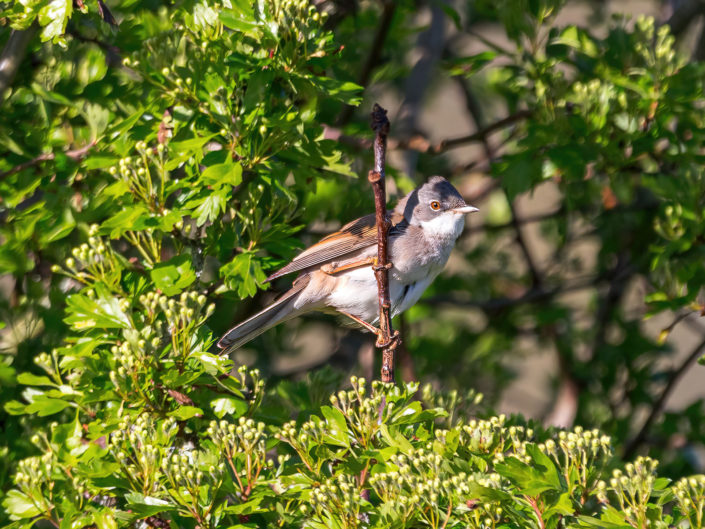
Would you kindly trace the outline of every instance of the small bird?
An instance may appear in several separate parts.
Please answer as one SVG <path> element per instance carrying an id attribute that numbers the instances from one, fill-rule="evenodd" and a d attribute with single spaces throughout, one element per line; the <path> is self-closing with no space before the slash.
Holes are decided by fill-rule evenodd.
<path id="1" fill-rule="evenodd" d="M 217 343 L 225 354 L 233 351 L 278 324 L 311 311 L 336 312 L 348 317 L 374 333 L 379 317 L 378 288 L 373 269 L 377 254 L 377 234 L 375 214 L 370 214 L 349 223 L 299 254 L 291 262 L 269 277 L 267 281 L 295 272 L 299 272 L 290 289 L 265 309 L 229 330 Z M 417 302 L 425 290 L 444 267 L 456 242 L 464 227 L 465 214 L 479 210 L 467 204 L 457 190 L 442 176 L 433 176 L 427 182 L 406 195 L 388 215 L 391 223 L 388 235 L 388 256 L 392 265 L 389 271 L 389 290 L 392 316 L 405 311 Z"/>

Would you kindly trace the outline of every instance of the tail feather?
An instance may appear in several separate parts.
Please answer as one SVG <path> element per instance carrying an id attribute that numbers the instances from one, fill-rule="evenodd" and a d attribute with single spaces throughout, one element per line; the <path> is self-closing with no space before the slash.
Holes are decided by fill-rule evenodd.
<path id="1" fill-rule="evenodd" d="M 230 329 L 219 341 L 217 345 L 223 350 L 220 354 L 228 354 L 237 349 L 278 324 L 293 318 L 306 311 L 294 307 L 296 296 L 306 285 L 309 281 L 297 281 L 288 292 L 258 313 Z"/>

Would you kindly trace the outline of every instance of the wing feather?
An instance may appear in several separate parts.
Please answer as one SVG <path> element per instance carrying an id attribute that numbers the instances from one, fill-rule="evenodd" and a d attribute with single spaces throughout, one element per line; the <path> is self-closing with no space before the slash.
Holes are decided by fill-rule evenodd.
<path id="1" fill-rule="evenodd" d="M 268 277 L 266 281 L 270 281 L 287 274 L 300 271 L 316 265 L 321 265 L 373 245 L 377 243 L 377 231 L 374 213 L 360 218 L 345 225 L 337 232 L 330 234 L 295 257 L 292 262 Z M 403 216 L 387 212 L 391 215 L 392 225 L 388 234 L 392 235 L 399 232 L 405 228 L 406 224 L 403 220 Z"/>

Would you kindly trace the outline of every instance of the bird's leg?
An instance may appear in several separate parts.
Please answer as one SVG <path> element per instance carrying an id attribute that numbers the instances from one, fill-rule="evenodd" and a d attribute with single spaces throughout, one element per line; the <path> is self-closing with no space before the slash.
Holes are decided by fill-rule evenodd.
<path id="1" fill-rule="evenodd" d="M 376 327 L 357 317 L 351 314 L 341 310 L 335 309 L 343 315 L 348 317 L 364 327 L 371 332 L 375 334 L 379 337 L 381 330 Z"/>
<path id="2" fill-rule="evenodd" d="M 321 266 L 320 270 L 329 275 L 334 275 L 341 272 L 352 269 L 368 266 L 376 267 L 377 260 L 374 256 L 361 260 L 345 264 L 339 266 L 334 263 L 327 263 Z"/>

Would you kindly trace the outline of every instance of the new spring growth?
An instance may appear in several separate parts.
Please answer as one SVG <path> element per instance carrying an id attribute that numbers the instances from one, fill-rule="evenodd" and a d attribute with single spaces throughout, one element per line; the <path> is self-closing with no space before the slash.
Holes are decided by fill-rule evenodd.
<path id="1" fill-rule="evenodd" d="M 445 410 L 448 415 L 445 421 L 446 425 L 450 427 L 463 424 L 466 420 L 466 418 L 473 415 L 474 408 L 481 403 L 484 397 L 482 393 L 478 393 L 473 388 L 464 393 L 460 393 L 455 389 L 445 393 L 435 391 L 430 383 L 425 385 L 422 390 L 421 399 L 426 408 L 437 408 Z"/>
<path id="2" fill-rule="evenodd" d="M 167 212 L 166 207 L 168 173 L 165 167 L 165 147 L 161 143 L 154 147 L 150 147 L 143 140 L 135 143 L 135 156 L 127 156 L 120 159 L 117 165 L 110 167 L 108 171 L 111 176 L 124 183 L 131 194 L 140 202 L 146 204 L 153 213 L 163 215 Z"/>
<path id="3" fill-rule="evenodd" d="M 600 472 L 612 454 L 611 441 L 610 437 L 602 434 L 598 429 L 586 430 L 577 425 L 572 432 L 560 431 L 557 437 L 557 441 L 550 439 L 538 445 L 539 449 L 552 458 L 565 477 L 568 484 L 574 483 L 570 476 L 577 477 L 576 484 L 582 488 L 582 493 L 584 497 L 595 489 Z"/>
<path id="4" fill-rule="evenodd" d="M 472 475 L 450 469 L 442 456 L 431 449 L 419 448 L 408 453 L 392 455 L 388 461 L 398 469 L 371 476 L 369 482 L 382 501 L 399 514 L 405 523 L 419 516 L 431 527 L 437 527 L 450 510 L 455 510 L 459 520 L 472 527 L 492 527 L 501 520 L 502 510 L 498 503 L 488 502 L 467 507 L 468 503 L 474 501 L 473 486 L 480 485 L 487 488 L 500 488 L 500 477 L 496 474 L 485 474 L 479 473 Z M 437 439 L 445 437 L 446 431 L 437 434 Z"/>
<path id="5" fill-rule="evenodd" d="M 327 12 L 319 13 L 315 7 L 305 0 L 274 0 L 269 3 L 269 8 L 273 19 L 277 22 L 283 43 L 279 51 L 281 58 L 291 65 L 314 56 L 320 56 L 320 48 L 327 42 L 321 38 L 319 43 L 316 43 L 316 39 L 322 36 L 322 25 L 327 18 Z"/>
<path id="6" fill-rule="evenodd" d="M 360 520 L 365 506 L 370 505 L 364 499 L 356 479 L 352 474 L 341 473 L 333 478 L 329 478 L 319 486 L 313 488 L 309 502 L 310 508 L 313 512 L 309 514 L 313 519 L 317 519 L 326 526 L 330 526 L 328 519 L 331 514 L 345 528 L 355 528 L 360 527 Z M 302 512 L 308 512 L 307 505 Z"/>
<path id="7" fill-rule="evenodd" d="M 114 286 L 119 279 L 119 272 L 121 268 L 117 262 L 109 242 L 98 236 L 99 226 L 94 224 L 89 227 L 89 236 L 87 242 L 75 247 L 71 251 L 72 256 L 66 259 L 63 267 L 56 264 L 51 267 L 52 273 L 60 273 L 86 285 L 102 282 L 109 286 Z"/>
<path id="8" fill-rule="evenodd" d="M 249 495 L 256 483 L 263 468 L 268 465 L 266 458 L 266 444 L 267 436 L 265 432 L 265 424 L 261 422 L 255 422 L 252 418 L 240 417 L 236 424 L 225 420 L 211 421 L 207 430 L 207 434 L 218 449 L 219 453 L 225 458 L 239 488 L 239 496 L 244 499 Z"/>
<path id="9" fill-rule="evenodd" d="M 689 527 L 702 527 L 705 520 L 705 475 L 696 475 L 687 478 L 683 478 L 676 483 L 673 487 L 673 491 L 680 511 L 689 521 Z"/>
<path id="10" fill-rule="evenodd" d="M 207 301 L 206 296 L 194 291 L 182 292 L 177 298 L 170 298 L 164 295 L 159 295 L 153 292 L 142 295 L 139 299 L 140 303 L 146 310 L 149 320 L 154 322 L 155 329 L 159 329 L 159 322 L 162 314 L 166 323 L 167 331 L 172 343 L 172 352 L 179 361 L 184 362 L 192 353 L 192 337 L 195 330 L 200 326 L 211 316 L 215 309 L 215 304 L 206 305 Z M 154 342 L 154 337 L 148 337 Z"/>
<path id="11" fill-rule="evenodd" d="M 625 464 L 624 471 L 615 469 L 609 482 L 609 488 L 615 495 L 630 524 L 636 527 L 645 527 L 648 504 L 653 492 L 658 461 L 647 457 L 639 457 L 635 462 Z"/>
<path id="12" fill-rule="evenodd" d="M 470 420 L 467 424 L 462 426 L 460 432 L 460 441 L 470 452 L 479 454 L 498 455 L 501 457 L 506 448 L 505 443 L 508 433 L 510 438 L 514 443 L 514 447 L 521 447 L 524 439 L 532 437 L 526 433 L 523 427 L 512 427 L 508 430 L 505 426 L 506 420 L 506 416 L 503 414 L 497 417 L 493 417 L 488 420 Z M 515 451 L 520 459 L 523 454 L 521 448 Z"/>
<path id="13" fill-rule="evenodd" d="M 414 394 L 418 391 L 418 383 L 406 383 L 403 389 L 392 384 L 387 384 L 377 381 L 372 382 L 370 396 L 367 395 L 366 379 L 353 376 L 350 380 L 352 389 L 348 391 L 341 391 L 330 397 L 331 404 L 345 416 L 349 431 L 352 433 L 354 443 L 369 447 L 381 425 L 387 423 L 395 417 L 402 413 Z"/>
<path id="14" fill-rule="evenodd" d="M 109 436 L 107 446 L 109 452 L 120 467 L 120 472 L 123 477 L 138 485 L 144 494 L 154 494 L 159 490 L 162 473 L 163 462 L 178 431 L 178 426 L 174 418 L 158 419 L 145 412 L 135 417 L 128 416 L 119 424 L 117 429 Z"/>

